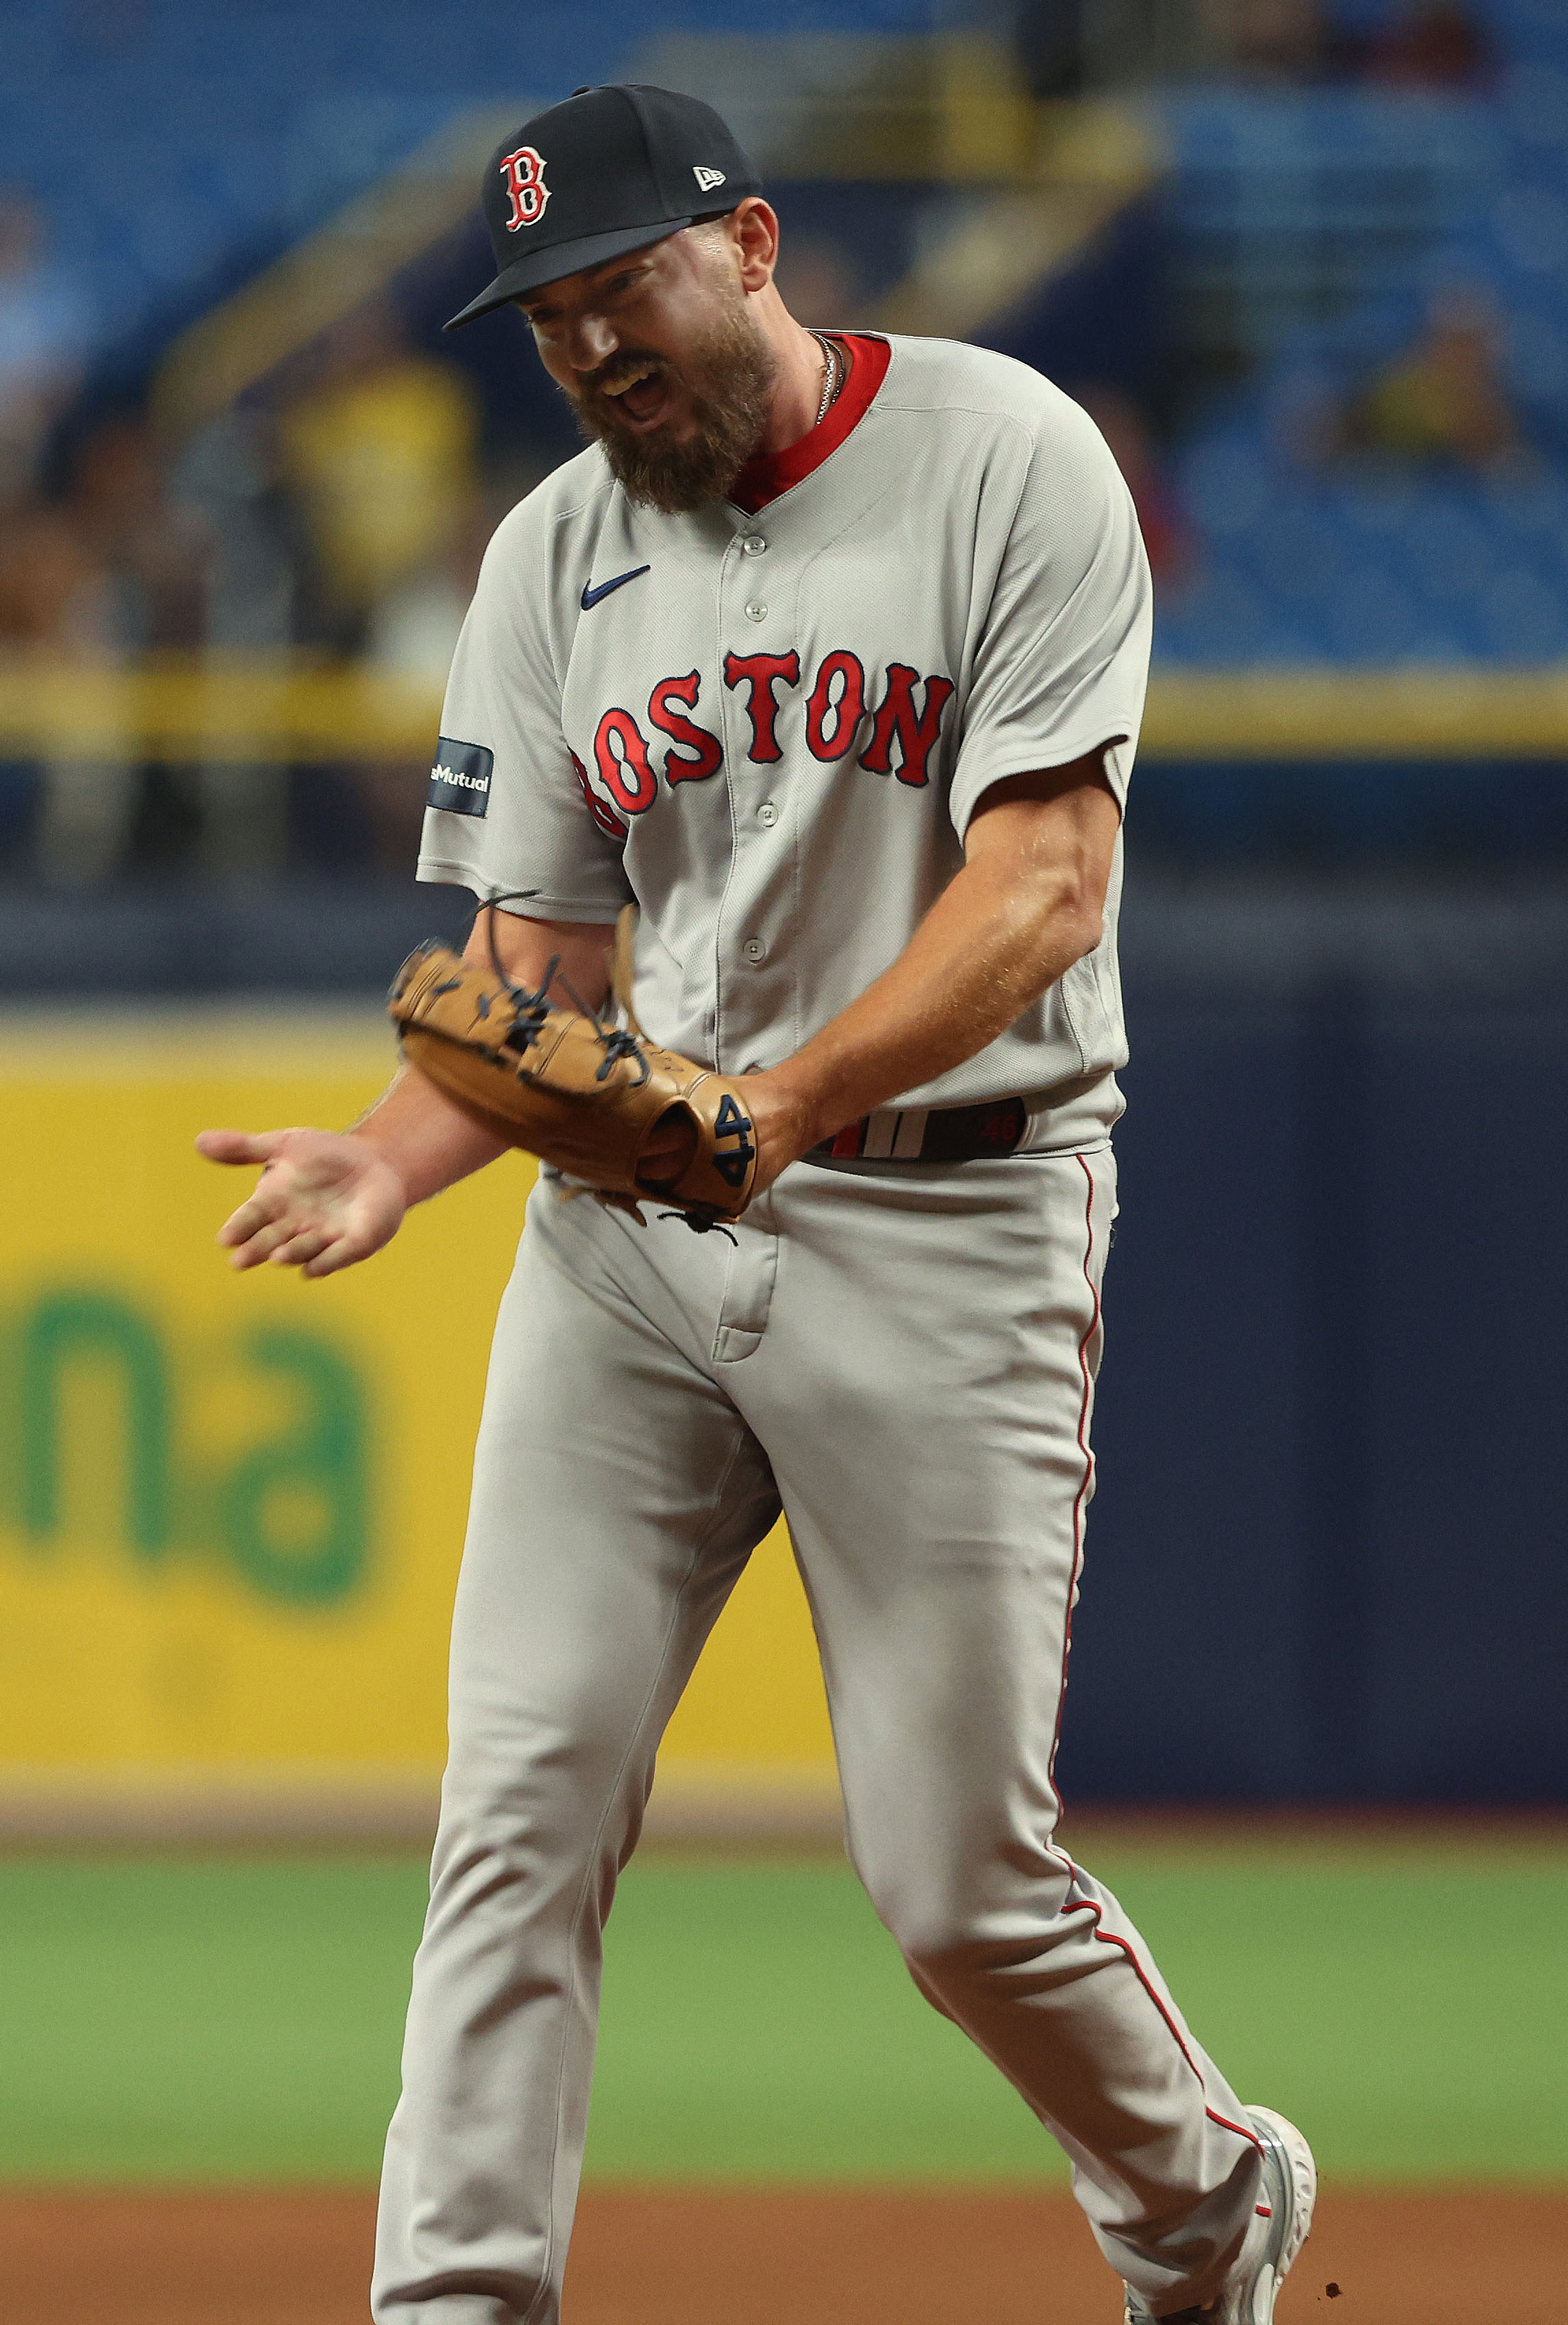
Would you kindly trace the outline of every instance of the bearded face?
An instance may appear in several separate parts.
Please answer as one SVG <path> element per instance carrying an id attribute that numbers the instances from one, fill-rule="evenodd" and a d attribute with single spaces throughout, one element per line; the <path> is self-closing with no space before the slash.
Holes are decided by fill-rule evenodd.
<path id="1" fill-rule="evenodd" d="M 768 419 L 778 368 L 777 358 L 749 314 L 739 285 L 715 273 L 711 320 L 701 330 L 687 335 L 678 355 L 624 347 L 593 374 L 583 375 L 564 388 L 585 438 L 601 442 L 612 471 L 631 499 L 664 514 L 686 513 L 725 497 L 740 469 L 757 450 Z"/>

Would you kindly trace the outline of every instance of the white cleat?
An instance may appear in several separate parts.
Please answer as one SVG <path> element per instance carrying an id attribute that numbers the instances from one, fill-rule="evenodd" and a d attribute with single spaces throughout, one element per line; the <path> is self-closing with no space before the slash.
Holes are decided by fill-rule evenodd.
<path id="1" fill-rule="evenodd" d="M 1316 2194 L 1316 2170 L 1311 2150 L 1304 2135 L 1283 2117 L 1270 2109 L 1248 2106 L 1244 2112 L 1258 2137 L 1263 2151 L 1265 2198 L 1271 2214 L 1269 2232 L 1257 2259 L 1213 2302 L 1155 2317 L 1139 2294 L 1127 2287 L 1125 2325 L 1272 2325 L 1278 2292 L 1310 2231 Z"/>

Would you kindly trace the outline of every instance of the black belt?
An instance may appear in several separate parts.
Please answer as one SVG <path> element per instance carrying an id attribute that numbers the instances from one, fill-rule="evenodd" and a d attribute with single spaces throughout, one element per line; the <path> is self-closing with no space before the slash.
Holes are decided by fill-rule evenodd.
<path id="1" fill-rule="evenodd" d="M 805 1162 L 871 1160 L 895 1166 L 904 1162 L 951 1163 L 1014 1153 L 1024 1139 L 1028 1123 L 1027 1107 L 1020 1096 L 970 1106 L 925 1109 L 884 1110 L 850 1124 L 807 1153 Z"/>

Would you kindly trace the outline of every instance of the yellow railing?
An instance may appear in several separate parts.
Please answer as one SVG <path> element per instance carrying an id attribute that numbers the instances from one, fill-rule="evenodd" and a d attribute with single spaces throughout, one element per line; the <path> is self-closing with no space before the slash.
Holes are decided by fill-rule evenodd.
<path id="1" fill-rule="evenodd" d="M 0 664 L 0 754 L 11 756 L 137 757 L 173 762 L 419 759 L 432 752 L 439 729 L 441 698 L 430 689 L 358 663 L 233 657 L 199 661 L 170 656 L 120 668 L 76 666 L 60 661 Z"/>
<path id="2" fill-rule="evenodd" d="M 355 662 L 163 657 L 117 669 L 45 660 L 0 663 L 0 757 L 159 758 L 167 762 L 421 759 L 433 748 L 441 706 L 433 690 Z M 1301 668 L 1157 673 L 1150 688 L 1141 749 L 1146 758 L 1170 760 L 1568 758 L 1568 665 L 1515 671 L 1412 667 L 1365 672 Z"/>
<path id="3" fill-rule="evenodd" d="M 1415 666 L 1365 671 L 1296 668 L 1159 673 L 1151 683 L 1141 743 L 1145 757 L 1171 760 L 1568 758 L 1568 664 L 1535 669 L 1477 670 Z"/>

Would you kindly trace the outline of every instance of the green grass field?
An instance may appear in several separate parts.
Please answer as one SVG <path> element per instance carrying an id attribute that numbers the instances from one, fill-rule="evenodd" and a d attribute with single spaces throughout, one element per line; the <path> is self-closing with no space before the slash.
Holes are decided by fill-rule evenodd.
<path id="1" fill-rule="evenodd" d="M 0 1860 L 0 2173 L 14 2180 L 352 2181 L 374 2175 L 395 2082 L 400 2022 L 424 1896 L 422 1861 L 369 1857 Z M 1125 1846 L 1090 1855 L 1140 1922 L 1195 2028 L 1246 2097 L 1283 2107 L 1309 2126 L 1325 2168 L 1360 2181 L 1568 2178 L 1561 1978 L 1568 1922 L 1568 1848 L 1349 1843 L 1290 1849 L 1272 1845 Z M 849 1872 L 832 1862 L 647 1857 L 626 1876 L 611 1930 L 589 2169 L 616 2180 L 1024 2180 L 1059 2175 L 1060 2159 L 1021 2104 L 960 2034 L 922 2004 Z"/>

